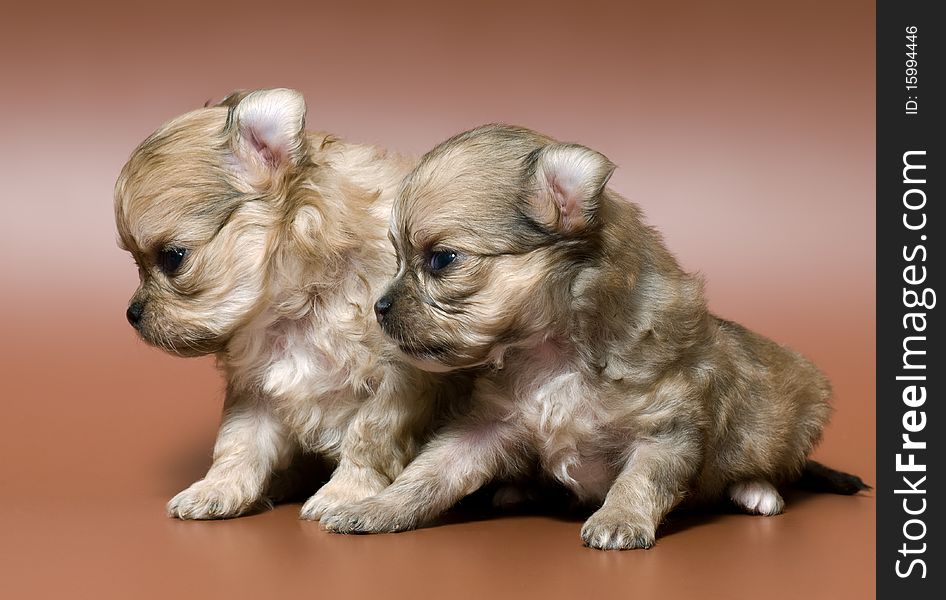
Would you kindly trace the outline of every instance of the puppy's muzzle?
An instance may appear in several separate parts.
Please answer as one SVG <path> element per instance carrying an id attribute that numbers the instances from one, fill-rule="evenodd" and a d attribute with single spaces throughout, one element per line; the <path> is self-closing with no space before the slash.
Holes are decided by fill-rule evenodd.
<path id="1" fill-rule="evenodd" d="M 380 298 L 374 305 L 374 309 L 379 325 L 383 322 L 385 315 L 393 308 L 393 301 L 391 297 L 387 295 Z"/>
<path id="2" fill-rule="evenodd" d="M 134 302 L 126 309 L 126 317 L 129 323 L 136 329 L 138 329 L 144 310 L 144 304 L 139 302 Z"/>

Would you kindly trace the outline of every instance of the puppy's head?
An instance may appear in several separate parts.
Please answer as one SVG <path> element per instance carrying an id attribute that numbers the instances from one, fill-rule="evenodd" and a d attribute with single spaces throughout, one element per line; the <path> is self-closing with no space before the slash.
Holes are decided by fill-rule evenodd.
<path id="1" fill-rule="evenodd" d="M 401 187 L 392 216 L 391 237 L 399 258 L 399 273 L 375 307 L 382 328 L 417 365 L 430 370 L 447 370 L 500 361 L 504 350 L 548 333 L 571 303 L 571 282 L 582 265 L 593 259 L 598 229 L 598 204 L 614 166 L 603 155 L 582 146 L 560 143 L 525 129 L 492 125 L 473 130 L 446 141 L 426 155 Z"/>
<path id="2" fill-rule="evenodd" d="M 279 219 L 279 206 L 306 159 L 304 128 L 305 104 L 299 92 L 277 89 L 233 94 L 218 105 L 192 111 L 164 125 L 137 148 L 121 172 L 115 190 L 115 215 L 121 246 L 132 254 L 139 270 L 140 284 L 130 301 L 126 316 L 145 341 L 180 355 L 196 355 L 220 351 L 233 331 L 258 309 L 266 293 L 267 262 L 273 230 Z"/>

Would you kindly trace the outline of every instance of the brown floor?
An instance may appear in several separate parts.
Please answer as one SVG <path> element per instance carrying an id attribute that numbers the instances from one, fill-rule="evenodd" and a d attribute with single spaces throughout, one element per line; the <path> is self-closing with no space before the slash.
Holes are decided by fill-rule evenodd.
<path id="1" fill-rule="evenodd" d="M 0 598 L 113 598 L 326 596 L 396 598 L 873 598 L 875 498 L 790 494 L 784 516 L 763 518 L 721 512 L 673 515 L 653 550 L 606 554 L 581 547 L 577 519 L 556 515 L 502 516 L 465 511 L 439 526 L 401 535 L 337 537 L 296 519 L 298 504 L 227 522 L 183 523 L 166 518 L 163 504 L 205 470 L 219 416 L 223 388 L 210 359 L 173 359 L 137 341 L 122 314 L 137 277 L 131 259 L 116 248 L 110 192 L 121 164 L 136 144 L 163 120 L 238 88 L 284 85 L 302 89 L 310 103 L 309 126 L 418 154 L 455 131 L 488 121 L 513 121 L 600 149 L 619 165 L 611 185 L 641 204 L 685 265 L 706 275 L 712 310 L 805 352 L 829 374 L 835 386 L 837 410 L 815 457 L 874 482 L 874 15 L 872 2 L 580 2 L 581 11 L 543 3 L 478 2 L 465 13 L 391 3 L 360 10 L 343 3 L 293 2 L 291 9 L 234 0 L 216 5 L 170 1 L 137 10 L 127 3 L 30 3 L 9 10 L 0 24 L 2 221 L 0 240 Z"/>

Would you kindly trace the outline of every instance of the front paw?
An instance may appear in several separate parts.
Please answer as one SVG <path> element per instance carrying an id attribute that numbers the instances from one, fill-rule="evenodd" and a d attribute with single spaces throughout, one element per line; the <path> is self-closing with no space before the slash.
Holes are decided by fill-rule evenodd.
<path id="1" fill-rule="evenodd" d="M 170 500 L 166 507 L 169 516 L 181 519 L 221 519 L 239 516 L 253 509 L 257 503 L 258 495 L 253 494 L 242 488 L 239 484 L 224 480 L 217 480 L 211 481 L 204 479 L 196 482 Z"/>
<path id="2" fill-rule="evenodd" d="M 381 492 L 389 482 L 378 474 L 356 473 L 340 473 L 336 472 L 330 480 L 305 502 L 300 512 L 300 518 L 307 520 L 319 520 L 328 512 L 334 511 L 374 496 Z"/>
<path id="3" fill-rule="evenodd" d="M 645 518 L 618 509 L 607 507 L 602 507 L 591 516 L 582 527 L 581 536 L 585 545 L 593 548 L 607 550 L 644 549 L 654 545 L 656 525 Z"/>
<path id="4" fill-rule="evenodd" d="M 351 534 L 356 533 L 378 533 L 403 531 L 417 528 L 416 520 L 410 517 L 409 513 L 399 509 L 397 506 L 378 499 L 369 499 L 364 501 L 344 506 L 324 514 L 321 520 L 321 526 L 329 532 Z"/>

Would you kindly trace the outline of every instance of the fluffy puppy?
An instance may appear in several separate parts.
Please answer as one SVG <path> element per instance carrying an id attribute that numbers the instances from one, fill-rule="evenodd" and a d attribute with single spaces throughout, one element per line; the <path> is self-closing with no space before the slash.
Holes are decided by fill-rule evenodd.
<path id="1" fill-rule="evenodd" d="M 833 491 L 852 493 L 863 487 L 859 479 L 806 462 L 829 416 L 830 384 L 803 356 L 708 312 L 699 280 L 681 270 L 656 231 L 643 223 L 638 208 L 605 186 L 615 166 L 602 154 L 578 145 L 563 144 L 525 129 L 488 125 L 454 137 L 431 151 L 407 178 L 394 205 L 391 234 L 399 256 L 398 275 L 375 307 L 384 330 L 417 365 L 430 370 L 449 370 L 488 365 L 475 383 L 473 407 L 440 432 L 389 488 L 376 497 L 326 514 L 322 526 L 341 533 L 395 531 L 417 527 L 494 477 L 512 477 L 535 461 L 584 501 L 600 507 L 581 528 L 585 544 L 602 549 L 647 548 L 654 543 L 656 529 L 668 512 L 684 499 L 713 500 L 727 496 L 749 514 L 779 514 L 784 504 L 775 487 L 808 472 Z"/>
<path id="2" fill-rule="evenodd" d="M 133 254 L 141 281 L 128 306 L 126 317 L 145 341 L 179 356 L 215 354 L 228 383 L 222 421 L 208 474 L 169 501 L 168 514 L 183 519 L 231 518 L 266 504 L 269 480 L 297 451 L 316 452 L 338 462 L 330 481 L 303 505 L 301 517 L 317 520 L 326 509 L 372 496 L 388 485 L 412 457 L 435 403 L 435 384 L 430 376 L 402 362 L 377 325 L 371 306 L 396 269 L 394 254 L 385 236 L 395 187 L 414 163 L 372 147 L 347 144 L 327 134 L 305 132 L 305 103 L 298 91 L 275 89 L 232 94 L 220 105 L 195 110 L 167 123 L 141 144 L 124 167 L 116 185 L 115 214 L 122 247 Z"/>

